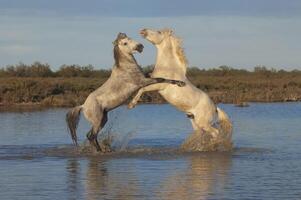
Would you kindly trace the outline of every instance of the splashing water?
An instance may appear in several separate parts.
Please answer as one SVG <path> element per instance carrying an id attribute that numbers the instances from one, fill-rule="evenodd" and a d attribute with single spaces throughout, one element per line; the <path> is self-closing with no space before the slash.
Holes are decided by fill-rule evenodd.
<path id="1" fill-rule="evenodd" d="M 227 133 L 223 132 L 219 132 L 221 133 L 215 137 L 214 138 L 210 132 L 202 131 L 201 132 L 195 131 L 182 143 L 181 148 L 184 151 L 231 151 L 233 147 L 231 136 L 231 132 Z"/>
<path id="2" fill-rule="evenodd" d="M 136 134 L 136 130 L 132 130 L 126 133 L 120 133 L 120 129 L 119 131 L 118 128 L 120 121 L 124 121 L 126 118 L 126 114 L 125 110 L 119 110 L 118 113 L 114 111 L 110 113 L 110 118 L 108 122 L 104 128 L 99 134 L 98 140 L 101 147 L 103 151 L 102 153 L 118 152 L 125 151 L 127 151 L 126 150 L 131 139 Z M 84 154 L 87 153 L 97 153 L 95 149 L 90 145 L 88 140 L 86 140 L 83 145 L 80 146 L 79 151 L 79 152 Z"/>

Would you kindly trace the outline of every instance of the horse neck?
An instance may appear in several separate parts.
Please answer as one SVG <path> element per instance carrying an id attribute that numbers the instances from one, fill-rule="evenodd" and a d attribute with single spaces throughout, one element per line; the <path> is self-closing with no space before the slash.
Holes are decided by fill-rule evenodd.
<path id="1" fill-rule="evenodd" d="M 139 66 L 135 58 L 132 54 L 127 54 L 120 52 L 119 64 L 119 68 L 123 70 L 125 70 L 129 72 L 134 71 L 138 71 L 139 69 L 140 71 Z"/>
<path id="2" fill-rule="evenodd" d="M 185 80 L 186 78 L 186 68 L 185 63 L 182 63 L 179 58 L 176 52 L 176 48 L 170 38 L 169 38 L 165 40 L 161 43 L 162 44 L 156 45 L 157 49 L 157 57 L 155 66 L 154 70 L 152 74 L 152 77 L 158 77 L 172 79 L 181 80 Z"/>

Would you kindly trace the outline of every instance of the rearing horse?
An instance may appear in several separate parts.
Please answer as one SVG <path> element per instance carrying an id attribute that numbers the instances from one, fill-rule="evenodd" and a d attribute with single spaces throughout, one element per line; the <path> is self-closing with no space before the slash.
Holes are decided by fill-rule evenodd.
<path id="1" fill-rule="evenodd" d="M 103 128 L 107 121 L 107 116 L 108 112 L 124 103 L 131 95 L 139 89 L 148 85 L 156 83 L 161 83 L 176 84 L 183 87 L 185 83 L 181 81 L 169 80 L 162 78 L 146 78 L 142 72 L 133 55 L 133 53 L 137 52 L 141 53 L 143 50 L 143 45 L 133 40 L 123 33 L 119 33 L 114 43 L 114 54 L 115 64 L 112 70 L 112 72 L 108 80 L 104 84 L 89 95 L 83 105 L 75 107 L 68 112 L 66 116 L 66 121 L 70 131 L 71 136 L 75 144 L 77 145 L 77 139 L 76 130 L 79 119 L 80 111 L 82 110 L 86 119 L 90 122 L 92 126 L 91 130 L 87 133 L 87 137 L 91 144 L 95 147 L 97 151 L 105 151 L 105 146 L 100 146 L 97 140 L 98 132 Z"/>
<path id="2" fill-rule="evenodd" d="M 181 47 L 181 42 L 177 37 L 173 35 L 172 30 L 169 29 L 157 30 L 144 29 L 140 31 L 141 36 L 153 44 L 157 49 L 157 55 L 155 67 L 151 75 L 152 78 L 163 78 L 180 80 L 186 83 L 186 86 L 182 87 L 178 87 L 164 83 L 153 84 L 140 89 L 128 106 L 129 108 L 133 108 L 137 103 L 140 97 L 144 92 L 153 91 L 158 91 L 164 98 L 168 102 L 180 110 L 186 113 L 192 124 L 194 130 L 198 132 L 206 131 L 214 137 L 218 136 L 221 132 L 231 138 L 232 132 L 232 124 L 227 115 L 224 111 L 217 107 L 207 94 L 193 85 L 186 77 L 187 63 L 183 50 Z"/>

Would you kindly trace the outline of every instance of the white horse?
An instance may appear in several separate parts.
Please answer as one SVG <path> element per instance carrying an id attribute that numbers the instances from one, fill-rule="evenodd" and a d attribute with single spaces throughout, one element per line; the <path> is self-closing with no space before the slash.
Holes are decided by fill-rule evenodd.
<path id="1" fill-rule="evenodd" d="M 181 47 L 181 42 L 179 38 L 175 37 L 170 29 L 165 29 L 158 31 L 156 30 L 144 29 L 140 31 L 141 36 L 153 44 L 157 49 L 157 55 L 155 67 L 151 75 L 152 78 L 160 78 L 180 80 L 186 83 L 185 87 L 180 87 L 164 83 L 160 83 L 147 86 L 140 89 L 137 94 L 132 100 L 128 106 L 129 108 L 133 108 L 137 103 L 143 93 L 151 91 L 158 91 L 163 97 L 167 101 L 181 111 L 185 112 L 190 119 L 195 132 L 201 132 L 205 131 L 211 134 L 213 138 L 216 138 L 221 132 L 231 138 L 232 132 L 232 124 L 227 115 L 223 110 L 217 107 L 207 94 L 193 85 L 186 77 L 187 61 L 182 48 Z"/>

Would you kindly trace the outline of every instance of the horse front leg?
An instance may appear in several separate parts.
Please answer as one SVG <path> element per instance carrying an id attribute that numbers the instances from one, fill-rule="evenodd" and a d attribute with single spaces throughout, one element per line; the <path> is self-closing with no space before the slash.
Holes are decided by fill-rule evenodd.
<path id="1" fill-rule="evenodd" d="M 168 79 L 160 78 L 151 78 L 157 81 L 159 83 L 167 83 L 176 85 L 180 87 L 183 87 L 187 84 L 183 81 L 177 80 Z"/>
<path id="2" fill-rule="evenodd" d="M 128 105 L 128 108 L 131 109 L 135 107 L 138 102 L 138 101 L 143 94 L 144 92 L 157 91 L 165 89 L 168 85 L 167 83 L 159 83 L 150 85 L 147 86 L 139 89 L 139 90 L 135 96 Z"/>

